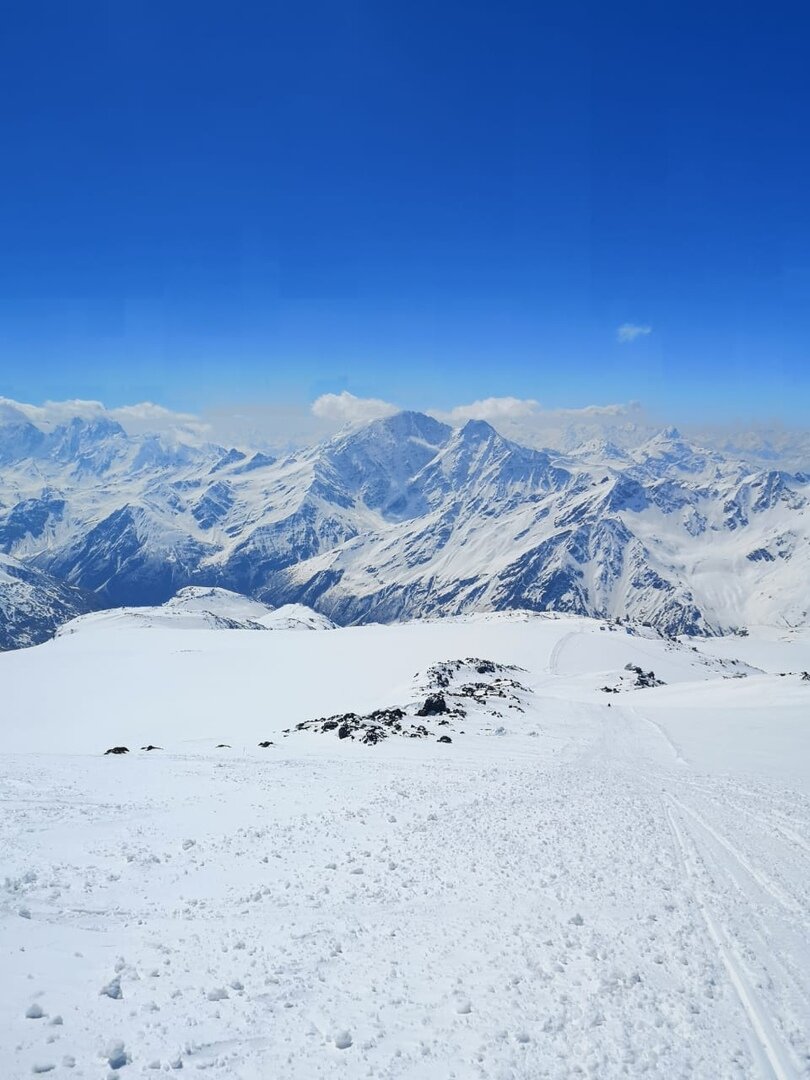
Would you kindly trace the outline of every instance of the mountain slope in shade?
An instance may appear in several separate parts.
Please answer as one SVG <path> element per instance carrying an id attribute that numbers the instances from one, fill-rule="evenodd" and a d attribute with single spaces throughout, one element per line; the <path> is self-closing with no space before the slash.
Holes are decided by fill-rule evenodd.
<path id="1" fill-rule="evenodd" d="M 456 430 L 420 413 L 399 413 L 277 460 L 260 452 L 126 434 L 114 421 L 76 419 L 41 430 L 7 401 L 0 407 L 0 551 L 93 594 L 100 606 L 159 606 L 185 586 L 226 588 L 273 606 L 301 603 L 342 624 L 512 608 L 559 611 L 649 623 L 667 635 L 712 633 L 750 624 L 810 622 L 805 583 L 810 572 L 810 476 L 694 445 L 671 428 L 633 447 L 592 440 L 566 453 L 531 449 L 505 438 L 486 422 L 473 420 Z"/>
<path id="2" fill-rule="evenodd" d="M 39 644 L 51 637 L 59 625 L 90 609 L 92 605 L 91 597 L 35 568 L 27 566 L 8 556 L 0 555 L 0 650 L 7 650 Z"/>

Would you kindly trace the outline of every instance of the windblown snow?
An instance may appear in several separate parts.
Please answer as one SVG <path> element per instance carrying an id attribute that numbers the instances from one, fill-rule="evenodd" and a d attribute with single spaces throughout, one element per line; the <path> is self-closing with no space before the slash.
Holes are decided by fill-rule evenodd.
<path id="1" fill-rule="evenodd" d="M 517 612 L 299 632 L 280 620 L 312 621 L 307 612 L 261 612 L 253 600 L 199 589 L 157 609 L 83 616 L 50 643 L 0 655 L 3 710 L 0 926 L 0 1076 L 125 1077 L 191 1073 L 226 1080 L 345 1078 L 527 1080 L 544 1077 L 795 1078 L 810 1076 L 810 745 L 810 634 L 750 628 L 748 637 L 666 640 L 652 630 L 582 618 Z M 213 616 L 247 626 L 212 625 Z"/>

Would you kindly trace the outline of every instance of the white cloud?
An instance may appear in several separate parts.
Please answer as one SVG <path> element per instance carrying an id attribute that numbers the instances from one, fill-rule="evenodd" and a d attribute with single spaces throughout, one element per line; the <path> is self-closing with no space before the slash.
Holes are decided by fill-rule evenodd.
<path id="1" fill-rule="evenodd" d="M 58 402 L 47 401 L 42 405 L 36 405 L 20 402 L 14 402 L 9 399 L 1 399 L 7 407 L 12 407 L 30 422 L 43 429 L 48 430 L 57 425 L 66 422 L 75 417 L 86 419 L 98 418 L 107 414 L 104 406 L 101 402 L 77 399 Z"/>
<path id="2" fill-rule="evenodd" d="M 399 407 L 379 399 L 357 397 L 344 389 L 340 394 L 328 393 L 320 396 L 311 406 L 312 414 L 320 420 L 329 421 L 342 425 L 348 424 L 352 425 L 367 423 L 373 420 L 392 415 L 399 411 Z"/>
<path id="3" fill-rule="evenodd" d="M 108 410 L 107 415 L 118 422 L 130 434 L 157 433 L 184 436 L 203 437 L 209 433 L 209 425 L 193 414 L 175 411 L 151 402 L 142 402 L 136 404 L 118 407 Z"/>
<path id="4" fill-rule="evenodd" d="M 641 337 L 646 336 L 652 333 L 652 327 L 648 325 L 629 323 L 624 323 L 618 327 L 616 334 L 617 340 L 621 343 L 630 343 Z"/>
<path id="5" fill-rule="evenodd" d="M 532 399 L 521 399 L 513 397 L 491 397 L 473 402 L 469 404 L 456 406 L 445 412 L 433 411 L 433 415 L 455 426 L 465 423 L 468 419 L 482 419 L 494 423 L 500 420 L 510 420 L 530 416 L 539 409 L 539 403 Z"/>
<path id="6" fill-rule="evenodd" d="M 638 402 L 620 403 L 569 408 L 545 409 L 534 399 L 503 397 L 485 399 L 446 410 L 429 410 L 435 417 L 454 426 L 460 426 L 470 419 L 482 419 L 488 421 L 503 435 L 526 446 L 566 449 L 594 439 L 605 439 L 622 444 L 634 443 L 655 429 L 647 420 Z"/>
<path id="7" fill-rule="evenodd" d="M 42 430 L 49 431 L 76 418 L 87 420 L 106 418 L 120 423 L 127 433 L 132 435 L 149 433 L 198 438 L 206 433 L 208 426 L 196 415 L 172 410 L 150 402 L 145 402 L 108 409 L 100 401 L 77 399 L 58 401 L 46 401 L 41 405 L 17 402 L 0 398 L 0 403 L 7 409 L 12 408 Z"/>

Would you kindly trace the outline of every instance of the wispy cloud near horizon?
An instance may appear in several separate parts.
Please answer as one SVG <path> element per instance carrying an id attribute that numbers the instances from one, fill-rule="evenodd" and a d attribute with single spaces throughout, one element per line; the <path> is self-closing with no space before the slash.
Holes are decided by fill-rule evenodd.
<path id="1" fill-rule="evenodd" d="M 622 324 L 617 328 L 616 335 L 617 340 L 621 343 L 630 343 L 641 337 L 647 336 L 652 333 L 652 326 L 627 322 Z"/>
<path id="2" fill-rule="evenodd" d="M 106 417 L 118 421 L 130 435 L 153 435 L 194 444 L 211 441 L 226 446 L 268 450 L 276 454 L 298 450 L 401 410 L 401 405 L 381 399 L 360 397 L 345 391 L 320 395 L 314 402 L 232 405 L 206 410 L 199 414 L 176 411 L 150 401 L 107 408 L 101 402 L 84 400 L 48 401 L 36 406 L 0 396 L 0 425 L 27 420 L 46 430 L 77 417 L 88 420 Z M 526 446 L 566 451 L 590 442 L 610 442 L 625 448 L 638 445 L 676 420 L 684 435 L 723 452 L 781 462 L 787 467 L 810 472 L 810 432 L 806 426 L 792 427 L 777 422 L 752 424 L 751 419 L 703 425 L 678 417 L 665 418 L 652 414 L 639 401 L 552 408 L 544 406 L 535 399 L 507 396 L 486 398 L 441 409 L 424 405 L 420 410 L 457 428 L 471 419 L 487 420 L 505 437 Z"/>

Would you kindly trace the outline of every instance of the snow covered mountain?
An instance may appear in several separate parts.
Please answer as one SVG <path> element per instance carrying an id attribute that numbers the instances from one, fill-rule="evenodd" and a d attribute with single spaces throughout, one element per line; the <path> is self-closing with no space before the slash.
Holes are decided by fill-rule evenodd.
<path id="1" fill-rule="evenodd" d="M 810 569 L 810 475 L 695 445 L 670 428 L 633 447 L 591 442 L 565 452 L 527 448 L 505 438 L 486 422 L 473 420 L 457 430 L 419 413 L 403 412 L 276 460 L 262 452 L 186 442 L 153 435 L 129 435 L 113 418 L 76 416 L 46 428 L 8 401 L 0 406 L 0 552 L 90 595 L 99 607 L 160 605 L 186 585 L 229 589 L 273 606 L 302 603 L 341 624 L 518 608 L 645 621 L 667 635 L 711 633 L 760 623 L 808 624 L 810 607 L 806 586 Z"/>
<path id="2" fill-rule="evenodd" d="M 75 588 L 58 581 L 49 574 L 4 555 L 0 555 L 0 651 L 38 644 L 50 638 L 61 624 L 93 608 L 92 598 Z"/>
<path id="3" fill-rule="evenodd" d="M 71 619 L 56 631 L 57 638 L 79 633 L 87 635 L 100 630 L 105 633 L 115 629 L 222 630 L 334 630 L 334 624 L 324 616 L 302 605 L 287 605 L 274 609 L 263 603 L 226 589 L 190 586 L 183 589 L 163 605 L 123 607 L 91 612 Z"/>

